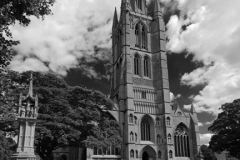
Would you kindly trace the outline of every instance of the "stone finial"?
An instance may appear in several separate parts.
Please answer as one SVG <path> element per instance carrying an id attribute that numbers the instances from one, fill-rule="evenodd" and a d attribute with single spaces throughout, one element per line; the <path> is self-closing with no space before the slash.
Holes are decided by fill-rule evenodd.
<path id="1" fill-rule="evenodd" d="M 162 13 L 160 4 L 160 0 L 155 0 L 154 9 L 154 17 L 162 16 Z"/>
<path id="2" fill-rule="evenodd" d="M 31 71 L 29 86 L 29 90 L 28 95 L 31 97 L 33 97 L 33 75 Z"/>
<path id="3" fill-rule="evenodd" d="M 115 29 L 118 23 L 118 20 L 116 6 L 115 8 L 114 17 L 113 18 L 113 22 L 112 29 Z"/>

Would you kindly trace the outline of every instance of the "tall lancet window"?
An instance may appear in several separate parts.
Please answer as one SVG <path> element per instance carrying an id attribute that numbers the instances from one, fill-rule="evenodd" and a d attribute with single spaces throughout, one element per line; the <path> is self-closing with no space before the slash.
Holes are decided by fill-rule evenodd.
<path id="1" fill-rule="evenodd" d="M 146 31 L 144 25 L 142 28 L 141 36 L 142 48 L 145 49 L 146 49 Z"/>
<path id="2" fill-rule="evenodd" d="M 135 47 L 139 47 L 139 24 L 136 24 L 135 29 L 135 39 L 136 43 L 135 41 Z"/>
<path id="3" fill-rule="evenodd" d="M 136 0 L 137 6 L 141 11 L 142 9 L 142 0 Z"/>
<path id="4" fill-rule="evenodd" d="M 122 45 L 122 41 L 121 34 L 122 36 L 121 31 L 119 28 L 117 36 L 118 46 L 118 55 L 121 54 Z"/>
<path id="5" fill-rule="evenodd" d="M 188 131 L 186 127 L 182 124 L 178 125 L 175 131 L 174 137 L 175 149 L 175 156 L 178 157 L 190 157 L 189 140 Z"/>
<path id="6" fill-rule="evenodd" d="M 144 76 L 149 77 L 150 77 L 150 61 L 149 57 L 145 56 L 144 59 Z"/>
<path id="7" fill-rule="evenodd" d="M 144 119 L 141 124 L 141 140 L 148 141 L 150 141 L 150 126 L 149 122 L 145 119 Z"/>
<path id="8" fill-rule="evenodd" d="M 140 69 L 141 65 L 140 64 L 140 56 L 136 54 L 134 56 L 134 74 L 136 75 L 140 75 Z"/>

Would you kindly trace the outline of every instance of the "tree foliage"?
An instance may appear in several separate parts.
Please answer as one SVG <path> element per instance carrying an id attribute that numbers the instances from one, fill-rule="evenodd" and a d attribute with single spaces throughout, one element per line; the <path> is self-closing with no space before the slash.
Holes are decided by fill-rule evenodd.
<path id="1" fill-rule="evenodd" d="M 220 110 L 224 111 L 220 113 L 217 118 L 213 123 L 208 129 L 212 132 L 214 133 L 210 141 L 210 148 L 215 152 L 220 153 L 223 151 L 228 151 L 229 155 L 233 157 L 240 158 L 240 99 L 236 99 L 238 100 L 235 100 L 231 103 L 227 103 L 221 106 Z"/>
<path id="2" fill-rule="evenodd" d="M 199 157 L 204 160 L 217 160 L 216 156 L 214 154 L 211 149 L 208 149 L 210 148 L 206 145 L 202 145 L 200 148 L 200 155 L 199 153 L 200 156 Z"/>
<path id="3" fill-rule="evenodd" d="M 80 87 L 71 87 L 66 84 L 65 81 L 52 74 L 47 74 L 33 73 L 34 81 L 34 93 L 37 93 L 39 100 L 39 114 L 37 120 L 35 140 L 36 151 L 42 159 L 47 160 L 52 159 L 53 155 L 52 151 L 59 148 L 68 146 L 93 148 L 94 147 L 102 148 L 111 145 L 118 147 L 120 147 L 121 139 L 119 132 L 119 124 L 105 111 L 113 108 L 113 103 L 105 95 L 98 91 L 90 90 Z M 26 86 L 28 78 L 30 77 L 30 72 L 25 72 L 15 77 L 17 81 L 18 86 Z M 8 124 L 5 128 L 0 127 L 0 130 L 17 132 L 17 125 L 12 125 L 17 122 L 10 118 Z M 26 94 L 27 92 L 27 88 L 22 89 L 20 87 L 15 89 L 15 90 L 19 96 L 20 91 Z M 8 108 L 15 108 L 14 105 L 9 105 Z M 6 130 L 7 126 L 14 126 L 10 129 Z"/>
<path id="4" fill-rule="evenodd" d="M 0 131 L 0 159 L 3 160 L 8 160 L 10 154 L 11 155 L 13 153 L 16 148 L 16 144 L 15 141 L 14 141 L 10 138 L 6 138 L 6 135 L 4 134 L 5 133 Z"/>
<path id="5" fill-rule="evenodd" d="M 1 0 L 0 3 L 0 69 L 8 65 L 9 64 L 12 57 L 12 46 L 19 44 L 19 41 L 12 40 L 12 34 L 9 28 L 9 27 L 17 22 L 24 26 L 29 26 L 27 25 L 31 22 L 30 17 L 30 16 L 34 16 L 38 18 L 44 18 L 45 15 L 47 15 L 51 14 L 51 10 L 50 7 L 54 4 L 55 0 Z"/>

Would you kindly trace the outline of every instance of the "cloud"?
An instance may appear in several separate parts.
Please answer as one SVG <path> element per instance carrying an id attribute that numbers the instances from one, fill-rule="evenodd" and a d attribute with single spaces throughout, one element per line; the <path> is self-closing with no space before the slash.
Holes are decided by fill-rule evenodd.
<path id="1" fill-rule="evenodd" d="M 32 16 L 30 26 L 24 27 L 18 24 L 14 25 L 11 29 L 14 39 L 20 40 L 21 44 L 15 47 L 17 55 L 13 60 L 9 68 L 19 71 L 33 70 L 38 71 L 51 71 L 64 76 L 70 68 L 78 67 L 81 58 L 87 56 L 95 54 L 95 47 L 101 48 L 105 50 L 110 50 L 111 46 L 111 32 L 113 12 L 116 5 L 120 9 L 120 0 L 71 0 L 71 3 L 67 0 L 57 0 L 52 9 L 53 15 L 48 16 L 47 15 L 43 21 Z M 82 67 L 89 76 L 95 77 L 98 75 L 94 70 Z M 103 54 L 99 60 L 109 60 L 109 55 L 105 55 Z M 90 62 L 97 59 L 89 59 Z"/>
<path id="2" fill-rule="evenodd" d="M 199 128 L 201 126 L 203 126 L 203 123 L 199 122 L 198 123 Z"/>
<path id="3" fill-rule="evenodd" d="M 190 111 L 191 107 L 192 104 L 188 105 L 183 105 L 183 108 Z"/>
<path id="4" fill-rule="evenodd" d="M 170 101 L 172 102 L 181 97 L 181 95 L 179 94 L 175 96 L 174 95 L 171 91 L 170 94 Z"/>
<path id="5" fill-rule="evenodd" d="M 167 49 L 178 54 L 185 50 L 186 50 L 190 53 L 194 54 L 194 61 L 199 61 L 203 62 L 204 66 L 182 76 L 181 80 L 182 84 L 192 87 L 203 85 L 205 86 L 198 95 L 192 96 L 197 112 L 207 112 L 215 115 L 220 112 L 219 108 L 223 103 L 231 102 L 235 99 L 239 98 L 240 92 L 240 62 L 239 64 L 240 58 L 239 54 L 240 48 L 240 22 L 238 19 L 240 12 L 239 8 L 240 4 L 239 0 L 226 1 L 224 0 L 204 0 L 200 1 L 196 0 L 175 0 L 178 4 L 177 8 L 180 12 L 179 16 L 173 15 L 167 25 L 167 34 L 169 41 L 167 44 Z"/>
<path id="6" fill-rule="evenodd" d="M 174 99 L 174 95 L 171 91 L 170 93 L 170 101 L 171 101 Z"/>
<path id="7" fill-rule="evenodd" d="M 211 138 L 213 134 L 207 133 L 205 134 L 200 134 L 200 144 L 203 145 L 203 144 L 208 145 Z"/>

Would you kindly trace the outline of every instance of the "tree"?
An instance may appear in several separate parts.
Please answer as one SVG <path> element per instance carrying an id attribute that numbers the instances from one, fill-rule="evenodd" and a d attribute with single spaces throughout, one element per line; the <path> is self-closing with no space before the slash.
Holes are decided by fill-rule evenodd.
<path id="1" fill-rule="evenodd" d="M 220 153 L 223 151 L 228 151 L 229 155 L 233 157 L 240 158 L 240 99 L 236 99 L 238 100 L 235 100 L 231 103 L 227 103 L 221 106 L 220 110 L 224 111 L 220 113 L 217 118 L 213 123 L 208 129 L 212 132 L 214 133 L 210 141 L 210 148 L 215 152 Z"/>
<path id="2" fill-rule="evenodd" d="M 53 157 L 53 150 L 63 147 L 69 146 L 80 147 L 86 147 L 91 148 L 95 147 L 102 148 L 112 145 L 120 148 L 121 139 L 119 132 L 119 126 L 117 122 L 113 120 L 106 110 L 112 109 L 113 103 L 105 95 L 98 91 L 94 91 L 79 87 L 71 87 L 67 85 L 65 81 L 52 74 L 47 74 L 33 73 L 34 81 L 34 93 L 37 93 L 39 100 L 39 115 L 37 120 L 35 140 L 36 151 L 43 160 L 51 160 Z M 18 77 L 14 77 L 17 81 L 18 86 L 24 86 L 27 82 L 27 80 L 30 76 L 30 72 L 25 72 Z M 12 119 L 9 119 L 8 125 L 2 128 L 0 120 L 0 130 L 17 132 L 17 127 L 6 130 L 7 128 L 16 122 Z M 26 95 L 27 89 L 23 90 L 16 88 L 17 92 L 21 91 Z M 9 105 L 8 108 L 15 108 Z M 8 91 L 10 89 L 4 89 Z"/>
<path id="3" fill-rule="evenodd" d="M 211 149 L 209 149 L 207 145 L 202 145 L 200 148 L 200 156 L 199 157 L 204 160 L 217 160 L 216 156 L 214 154 Z"/>
<path id="4" fill-rule="evenodd" d="M 1 0 L 0 3 L 0 69 L 5 67 L 9 64 L 13 54 L 12 53 L 12 46 L 19 44 L 19 41 L 16 41 L 12 40 L 12 34 L 9 28 L 9 27 L 17 22 L 24 26 L 28 26 L 31 20 L 30 21 L 30 16 L 34 16 L 38 18 L 44 18 L 45 15 L 47 15 L 51 14 L 51 10 L 50 7 L 54 4 L 55 0 Z"/>
<path id="5" fill-rule="evenodd" d="M 4 133 L 0 131 L 0 159 L 3 160 L 8 160 L 9 156 L 9 155 L 13 154 L 16 149 L 17 145 L 15 141 L 11 138 L 7 138 L 5 134 Z"/>

